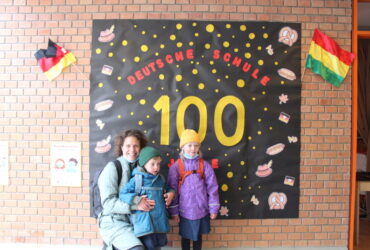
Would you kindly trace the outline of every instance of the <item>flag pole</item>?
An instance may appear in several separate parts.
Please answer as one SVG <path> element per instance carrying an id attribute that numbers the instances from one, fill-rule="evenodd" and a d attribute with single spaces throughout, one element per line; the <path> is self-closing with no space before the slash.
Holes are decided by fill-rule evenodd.
<path id="1" fill-rule="evenodd" d="M 303 73 L 301 77 L 301 81 L 302 83 L 303 79 L 306 69 L 306 66 L 304 64 L 304 69 Z M 307 52 L 305 63 L 306 61 L 307 63 L 308 54 Z"/>
<path id="2" fill-rule="evenodd" d="M 80 74 L 81 75 L 83 76 L 84 80 L 89 80 L 81 71 L 74 62 L 73 64 L 72 62 L 72 64 L 77 70 Z"/>

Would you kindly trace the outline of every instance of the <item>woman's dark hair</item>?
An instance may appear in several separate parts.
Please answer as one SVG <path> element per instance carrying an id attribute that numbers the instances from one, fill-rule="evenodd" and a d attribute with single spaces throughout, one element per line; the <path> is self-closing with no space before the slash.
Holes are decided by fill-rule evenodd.
<path id="1" fill-rule="evenodd" d="M 131 130 L 125 130 L 120 132 L 115 138 L 115 142 L 114 155 L 117 157 L 123 155 L 122 148 L 123 145 L 126 138 L 131 136 L 136 137 L 139 141 L 140 145 L 140 149 L 146 146 L 148 141 L 147 140 L 146 136 L 144 135 L 142 131 L 133 129 Z"/>

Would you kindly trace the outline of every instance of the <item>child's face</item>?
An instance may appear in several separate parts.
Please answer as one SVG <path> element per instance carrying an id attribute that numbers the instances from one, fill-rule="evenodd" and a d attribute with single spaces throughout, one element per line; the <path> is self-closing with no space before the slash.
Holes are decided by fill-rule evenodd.
<path id="1" fill-rule="evenodd" d="M 197 155 L 199 152 L 200 144 L 195 142 L 191 142 L 186 144 L 183 146 L 183 149 L 184 153 L 188 154 L 188 155 L 193 157 Z"/>
<path id="2" fill-rule="evenodd" d="M 153 175 L 157 175 L 159 173 L 160 169 L 160 164 L 162 160 L 160 156 L 156 156 L 158 157 L 151 158 L 144 166 L 145 170 L 149 173 Z"/>

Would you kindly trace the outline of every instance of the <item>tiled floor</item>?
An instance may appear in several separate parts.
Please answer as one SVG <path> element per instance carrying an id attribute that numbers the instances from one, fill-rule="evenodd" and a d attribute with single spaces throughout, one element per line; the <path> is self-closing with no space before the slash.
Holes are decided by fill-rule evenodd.
<path id="1" fill-rule="evenodd" d="M 369 250 L 370 248 L 370 219 L 368 218 L 362 219 L 361 217 L 360 222 L 360 228 L 359 230 L 360 234 L 359 238 L 360 236 L 359 244 L 354 246 L 354 250 Z"/>

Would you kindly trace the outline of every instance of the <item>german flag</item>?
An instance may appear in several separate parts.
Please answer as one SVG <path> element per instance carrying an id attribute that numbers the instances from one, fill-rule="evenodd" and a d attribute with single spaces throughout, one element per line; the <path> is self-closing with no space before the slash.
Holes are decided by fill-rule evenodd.
<path id="1" fill-rule="evenodd" d="M 54 79 L 62 72 L 64 68 L 68 67 L 71 64 L 76 62 L 76 58 L 73 54 L 62 47 L 56 44 L 49 39 L 48 44 L 48 49 L 41 49 L 36 52 L 35 55 L 39 65 L 45 74 L 49 81 Z"/>

